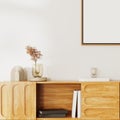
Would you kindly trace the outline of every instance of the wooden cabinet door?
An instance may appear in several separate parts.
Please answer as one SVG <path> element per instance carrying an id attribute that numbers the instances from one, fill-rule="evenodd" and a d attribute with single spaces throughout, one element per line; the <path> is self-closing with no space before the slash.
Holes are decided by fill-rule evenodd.
<path id="1" fill-rule="evenodd" d="M 93 82 L 89 83 L 82 83 L 82 114 L 82 118 L 91 119 L 97 119 L 99 118 L 108 120 L 109 119 L 119 119 L 119 83 L 117 82 Z"/>
<path id="2" fill-rule="evenodd" d="M 11 107 L 10 113 L 10 117 L 12 120 L 17 119 L 21 120 L 25 120 L 29 119 L 34 120 L 36 119 L 36 87 L 35 83 L 29 82 L 14 82 L 10 84 L 10 92 L 11 90 L 10 94 L 11 92 L 10 97 L 11 95 L 10 100 L 10 109 Z"/>
<path id="3" fill-rule="evenodd" d="M 10 118 L 10 105 L 9 101 L 10 95 L 9 97 L 9 92 L 10 88 L 9 90 L 9 84 L 7 83 L 0 83 L 0 120 L 4 120 L 5 118 L 5 120 Z"/>

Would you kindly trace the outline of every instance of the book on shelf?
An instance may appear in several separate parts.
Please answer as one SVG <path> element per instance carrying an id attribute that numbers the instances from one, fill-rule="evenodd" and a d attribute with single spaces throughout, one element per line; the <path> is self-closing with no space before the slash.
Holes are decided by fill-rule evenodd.
<path id="1" fill-rule="evenodd" d="M 40 109 L 39 111 L 38 109 L 38 114 L 67 114 L 69 112 L 67 110 L 63 109 Z"/>
<path id="2" fill-rule="evenodd" d="M 56 118 L 66 117 L 66 116 L 68 112 L 68 110 L 62 109 L 41 109 L 39 110 L 38 111 L 37 116 L 43 118 L 53 118 L 51 117 Z"/>
<path id="3" fill-rule="evenodd" d="M 72 107 L 72 113 L 71 114 L 72 118 L 77 118 L 75 117 L 80 118 L 81 116 L 81 91 L 79 90 L 74 90 L 73 93 Z"/>
<path id="4" fill-rule="evenodd" d="M 61 118 L 66 117 L 66 114 L 62 113 L 55 113 L 51 114 L 38 114 L 38 117 L 43 118 Z"/>
<path id="5" fill-rule="evenodd" d="M 76 117 L 76 113 L 77 101 L 77 90 L 75 90 L 74 89 L 73 94 L 72 107 L 72 118 L 75 118 Z"/>
<path id="6" fill-rule="evenodd" d="M 80 118 L 81 116 L 81 91 L 80 90 L 76 91 L 78 92 L 78 96 L 77 109 L 77 118 Z"/>

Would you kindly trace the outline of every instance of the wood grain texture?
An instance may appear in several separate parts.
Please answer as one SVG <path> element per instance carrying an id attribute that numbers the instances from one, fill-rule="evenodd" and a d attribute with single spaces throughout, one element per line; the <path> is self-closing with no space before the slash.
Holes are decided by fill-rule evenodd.
<path id="1" fill-rule="evenodd" d="M 78 90 L 80 90 L 80 84 L 76 84 L 72 83 L 73 84 L 66 83 L 62 84 L 64 83 L 61 84 L 55 83 L 53 84 L 37 84 L 37 110 L 42 109 L 60 109 L 58 108 L 67 109 L 69 111 L 68 116 L 69 117 L 71 116 L 72 100 L 73 95 L 73 91 L 77 89 Z"/>
<path id="2" fill-rule="evenodd" d="M 10 109 L 11 107 L 10 113 L 11 111 L 10 116 L 10 118 L 13 119 L 25 119 L 23 120 L 30 119 L 35 119 L 36 117 L 36 93 L 35 95 L 36 91 L 36 85 L 34 83 L 28 82 L 24 83 L 26 82 L 20 82 L 16 83 L 11 83 L 10 85 L 11 91 L 10 89 L 11 93 L 10 102 L 11 106 Z"/>
<path id="3" fill-rule="evenodd" d="M 36 85 L 32 83 L 32 84 L 28 82 L 1 82 L 0 85 L 0 120 L 4 120 L 5 118 L 5 120 L 9 119 L 11 120 L 18 119 L 22 119 L 26 120 L 26 118 L 33 118 L 33 115 L 35 119 L 36 117 L 36 93 L 35 95 L 36 89 L 35 90 L 36 86 Z"/>
<path id="4" fill-rule="evenodd" d="M 4 120 L 4 119 L 8 118 L 9 120 L 10 116 L 10 111 L 9 113 L 10 109 L 9 96 L 9 84 L 5 83 L 0 83 L 0 119 Z"/>
<path id="5" fill-rule="evenodd" d="M 89 83 L 83 83 L 81 84 L 82 88 L 82 118 L 91 119 L 96 119 L 94 118 L 99 119 L 97 118 L 102 119 L 119 119 L 119 83 L 117 82 L 93 82 Z"/>

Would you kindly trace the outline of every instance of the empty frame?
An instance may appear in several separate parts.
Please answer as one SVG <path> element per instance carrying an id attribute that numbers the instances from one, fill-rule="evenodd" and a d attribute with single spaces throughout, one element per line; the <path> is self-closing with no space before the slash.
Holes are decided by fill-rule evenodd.
<path id="1" fill-rule="evenodd" d="M 82 44 L 120 44 L 120 0 L 82 0 Z"/>

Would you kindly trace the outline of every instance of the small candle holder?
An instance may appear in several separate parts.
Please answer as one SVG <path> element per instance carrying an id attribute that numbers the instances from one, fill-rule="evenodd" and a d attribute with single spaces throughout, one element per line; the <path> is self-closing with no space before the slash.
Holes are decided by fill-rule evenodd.
<path id="1" fill-rule="evenodd" d="M 96 78 L 97 76 L 97 68 L 93 67 L 92 69 L 91 67 L 91 76 L 92 78 Z"/>

